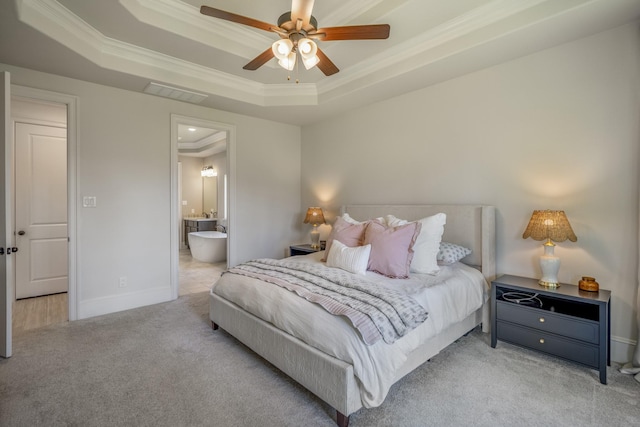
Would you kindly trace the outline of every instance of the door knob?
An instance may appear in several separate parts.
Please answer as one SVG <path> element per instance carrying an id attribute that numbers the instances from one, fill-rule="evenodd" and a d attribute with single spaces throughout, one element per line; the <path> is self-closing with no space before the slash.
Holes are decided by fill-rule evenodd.
<path id="1" fill-rule="evenodd" d="M 19 232 L 18 230 L 18 235 L 22 235 L 21 236 L 26 234 L 24 230 L 20 230 Z"/>

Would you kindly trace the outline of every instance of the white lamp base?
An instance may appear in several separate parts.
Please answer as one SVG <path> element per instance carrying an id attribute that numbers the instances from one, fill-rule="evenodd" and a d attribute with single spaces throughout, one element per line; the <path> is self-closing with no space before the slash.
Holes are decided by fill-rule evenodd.
<path id="1" fill-rule="evenodd" d="M 311 247 L 314 249 L 320 249 L 320 242 L 319 244 L 320 238 L 320 234 L 318 230 L 317 231 L 317 226 L 314 225 L 314 226 L 310 234 L 311 240 Z"/>
<path id="2" fill-rule="evenodd" d="M 538 283 L 542 286 L 550 288 L 557 288 L 561 285 L 558 282 L 558 274 L 560 266 L 560 258 L 554 255 L 554 251 L 555 243 L 549 241 L 544 244 L 544 254 L 540 256 L 540 264 L 542 271 L 542 276 Z"/>

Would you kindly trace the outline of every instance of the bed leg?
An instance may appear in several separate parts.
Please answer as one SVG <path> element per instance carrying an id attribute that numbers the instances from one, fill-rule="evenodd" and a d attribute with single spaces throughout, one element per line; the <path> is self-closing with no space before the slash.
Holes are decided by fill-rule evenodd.
<path id="1" fill-rule="evenodd" d="M 348 427 L 349 420 L 349 416 L 345 416 L 345 415 L 338 411 L 336 411 L 337 415 L 336 422 L 339 427 Z"/>
<path id="2" fill-rule="evenodd" d="M 212 321 L 211 322 L 211 328 L 214 330 L 218 330 L 219 328 L 219 326 L 215 323 Z"/>

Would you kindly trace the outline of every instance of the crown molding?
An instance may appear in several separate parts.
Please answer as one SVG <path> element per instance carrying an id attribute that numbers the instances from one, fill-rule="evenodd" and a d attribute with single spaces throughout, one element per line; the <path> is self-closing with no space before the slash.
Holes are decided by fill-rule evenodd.
<path id="1" fill-rule="evenodd" d="M 382 51 L 353 66 L 345 68 L 338 74 L 315 83 L 265 84 L 186 61 L 107 37 L 78 17 L 55 0 L 15 0 L 20 21 L 36 29 L 101 67 L 180 87 L 259 106 L 271 106 L 316 105 L 348 96 L 367 88 L 464 52 L 573 9 L 607 0 L 494 0 L 419 35 Z M 176 0 L 119 0 L 120 4 L 142 22 L 162 28 L 170 28 L 173 33 L 208 45 L 241 56 L 253 57 L 255 46 L 270 43 L 270 39 L 247 27 L 219 20 L 215 25 L 211 25 L 211 18 L 200 14 L 197 8 Z M 391 6 L 381 0 L 352 0 L 326 18 L 344 21 L 355 19 L 364 10 L 377 10 Z M 402 4 L 407 0 L 395 0 L 394 4 Z"/>
<path id="2" fill-rule="evenodd" d="M 278 38 L 268 37 L 262 30 L 260 33 L 245 26 L 203 15 L 199 11 L 199 9 L 181 1 L 171 0 L 119 0 L 120 4 L 133 16 L 139 21 L 166 31 L 225 52 L 251 60 L 257 55 L 256 46 L 269 46 Z M 279 67 L 271 60 L 267 65 L 272 68 Z"/>
<path id="3" fill-rule="evenodd" d="M 513 30 L 506 20 L 545 4 L 565 11 L 569 6 L 553 0 L 495 0 L 399 44 L 370 57 L 353 67 L 343 69 L 335 79 L 326 79 L 318 83 L 318 92 L 323 101 L 345 96 L 353 92 L 426 66 L 447 57 L 461 53 L 505 35 L 505 33 Z M 542 12 L 532 14 L 526 25 L 530 25 L 550 16 Z M 583 4 L 594 0 L 575 0 L 569 8 L 575 7 L 576 3 Z M 517 20 L 516 28 L 522 28 L 524 16 Z M 467 37 L 472 33 L 474 37 Z"/>
<path id="4" fill-rule="evenodd" d="M 183 142 L 179 141 L 178 146 L 179 150 L 183 150 L 186 152 L 199 152 L 210 148 L 226 146 L 226 131 L 219 131 L 198 141 L 192 142 Z"/>
<path id="5" fill-rule="evenodd" d="M 277 105 L 317 105 L 316 87 L 308 88 L 313 84 L 299 85 L 267 85 L 176 58 L 107 37 L 101 33 L 54 0 L 18 0 L 18 19 L 55 40 L 99 66 L 104 68 L 127 73 L 149 79 L 189 89 L 196 88 L 201 92 L 224 97 L 260 106 Z M 306 89 L 300 91 L 301 85 Z"/>

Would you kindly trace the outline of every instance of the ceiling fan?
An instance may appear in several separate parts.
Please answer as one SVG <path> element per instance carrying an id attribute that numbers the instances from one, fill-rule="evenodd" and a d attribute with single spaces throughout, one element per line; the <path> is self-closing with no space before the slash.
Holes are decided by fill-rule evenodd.
<path id="1" fill-rule="evenodd" d="M 327 77 L 340 71 L 337 67 L 317 46 L 314 40 L 328 41 L 349 40 L 385 39 L 389 37 L 390 28 L 389 24 L 380 24 L 319 28 L 316 18 L 311 14 L 315 0 L 292 0 L 291 11 L 283 13 L 278 19 L 277 26 L 268 23 L 207 6 L 201 6 L 200 12 L 205 15 L 245 25 L 267 31 L 276 33 L 281 37 L 273 45 L 243 67 L 247 70 L 256 70 L 274 57 L 278 58 L 278 63 L 287 70 L 293 70 L 297 61 L 297 54 L 307 70 L 316 65 Z"/>

